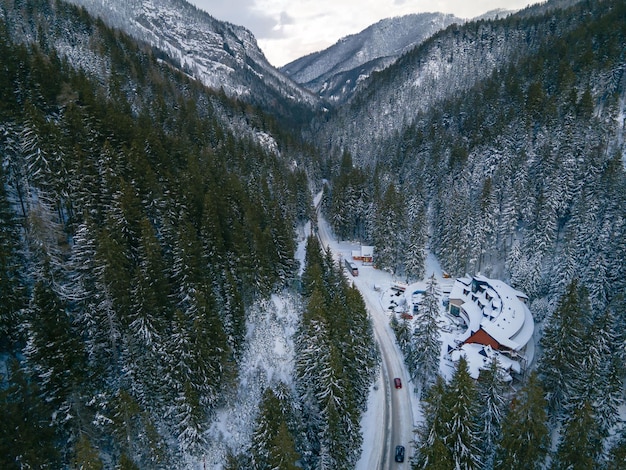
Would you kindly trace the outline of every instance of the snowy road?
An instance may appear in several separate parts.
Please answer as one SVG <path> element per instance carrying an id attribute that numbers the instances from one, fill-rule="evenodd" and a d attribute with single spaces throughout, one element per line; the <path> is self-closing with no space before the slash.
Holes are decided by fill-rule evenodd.
<path id="1" fill-rule="evenodd" d="M 414 423 L 411 388 L 402 355 L 395 343 L 394 335 L 389 325 L 388 316 L 380 300 L 380 295 L 375 288 L 376 285 L 390 285 L 392 280 L 389 274 L 377 270 L 370 266 L 359 266 L 359 276 L 353 278 L 354 284 L 361 292 L 371 319 L 375 335 L 380 348 L 382 359 L 381 376 L 378 381 L 382 387 L 375 387 L 370 397 L 367 417 L 363 422 L 363 454 L 357 466 L 357 470 L 384 469 L 410 469 L 409 459 L 412 454 L 412 444 Z M 351 243 L 336 242 L 326 221 L 320 216 L 318 210 L 318 237 L 323 248 L 330 248 L 336 260 L 341 260 L 351 256 L 351 250 L 355 248 Z M 396 445 L 403 445 L 405 449 L 405 462 L 399 463 L 394 461 Z M 399 390 L 394 387 L 393 380 L 397 377 L 401 379 L 403 386 Z"/>
<path id="2" fill-rule="evenodd" d="M 387 403 L 387 432 L 381 450 L 382 455 L 378 468 L 386 469 L 391 468 L 409 468 L 408 459 L 412 452 L 411 444 L 413 436 L 413 417 L 411 401 L 411 392 L 408 377 L 402 356 L 396 345 L 393 332 L 389 326 L 387 315 L 380 303 L 377 293 L 369 283 L 366 271 L 375 269 L 371 267 L 360 267 L 360 276 L 354 279 L 354 283 L 361 293 L 364 299 L 371 318 L 375 334 L 381 351 L 383 382 L 385 392 L 384 397 Z M 404 445 L 406 452 L 406 458 L 403 464 L 394 461 L 396 445 Z M 393 384 L 394 378 L 400 378 L 403 385 L 401 389 L 396 389 Z M 378 443 L 364 443 L 364 448 L 369 445 L 374 446 Z"/>

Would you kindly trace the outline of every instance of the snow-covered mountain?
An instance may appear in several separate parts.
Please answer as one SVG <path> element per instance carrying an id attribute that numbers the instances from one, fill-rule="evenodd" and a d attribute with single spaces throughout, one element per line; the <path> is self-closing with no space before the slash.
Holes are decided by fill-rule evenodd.
<path id="1" fill-rule="evenodd" d="M 68 0 L 72 3 L 83 6 L 92 14 L 101 18 L 110 26 L 122 29 L 132 36 L 148 43 L 165 52 L 178 63 L 181 69 L 211 88 L 222 89 L 228 96 L 243 97 L 249 101 L 267 103 L 278 97 L 297 102 L 313 105 L 316 101 L 315 97 L 279 72 L 268 62 L 251 32 L 244 27 L 217 20 L 184 0 Z"/>
<path id="2" fill-rule="evenodd" d="M 542 41 L 547 38 L 562 35 L 573 27 L 573 22 L 560 22 L 553 19 L 562 6 L 577 2 L 570 0 L 557 0 L 534 5 L 509 16 L 494 11 L 493 19 L 473 21 L 454 25 L 435 33 L 420 44 L 401 56 L 384 70 L 366 79 L 346 106 L 337 109 L 336 115 L 328 125 L 328 135 L 332 135 L 332 140 L 320 136 L 343 150 L 349 150 L 357 161 L 370 163 L 379 153 L 378 144 L 412 123 L 418 114 L 453 96 L 464 93 L 478 82 L 488 77 L 496 70 L 504 68 L 523 57 L 535 54 Z M 538 24 L 533 27 L 526 24 L 532 18 Z"/>
<path id="3" fill-rule="evenodd" d="M 346 100 L 352 94 L 359 83 L 375 71 L 383 69 L 395 61 L 400 56 L 440 30 L 454 23 L 461 23 L 465 21 L 450 14 L 436 13 L 422 13 L 384 19 L 360 32 L 341 39 L 332 46 L 322 51 L 311 54 L 296 60 L 282 67 L 281 71 L 316 94 L 330 101 L 339 102 Z"/>

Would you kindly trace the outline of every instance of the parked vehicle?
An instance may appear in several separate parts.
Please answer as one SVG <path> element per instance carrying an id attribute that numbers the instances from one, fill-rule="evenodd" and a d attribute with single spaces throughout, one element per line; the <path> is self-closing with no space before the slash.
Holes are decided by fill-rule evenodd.
<path id="1" fill-rule="evenodd" d="M 345 265 L 347 270 L 349 271 L 351 275 L 355 277 L 359 274 L 357 265 L 353 262 L 347 259 L 345 259 Z"/>

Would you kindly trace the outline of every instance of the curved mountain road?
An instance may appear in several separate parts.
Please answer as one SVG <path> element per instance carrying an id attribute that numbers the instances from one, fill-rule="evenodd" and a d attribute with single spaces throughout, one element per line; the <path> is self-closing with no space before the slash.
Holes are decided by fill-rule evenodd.
<path id="1" fill-rule="evenodd" d="M 371 318 L 374 331 L 380 348 L 382 359 L 382 379 L 385 390 L 384 396 L 386 400 L 386 419 L 391 421 L 385 426 L 386 430 L 385 440 L 381 450 L 380 469 L 401 468 L 409 468 L 408 459 L 412 452 L 411 444 L 413 437 L 413 415 L 411 403 L 411 392 L 402 354 L 397 348 L 393 332 L 389 326 L 387 316 L 376 294 L 366 283 L 363 279 L 356 277 L 353 284 L 360 290 Z M 405 449 L 405 463 L 395 462 L 395 449 L 396 445 L 403 445 Z M 401 389 L 396 389 L 393 383 L 394 378 L 400 378 L 403 385 Z M 376 443 L 364 443 L 364 445 L 376 445 Z"/>
<path id="2" fill-rule="evenodd" d="M 374 332 L 382 355 L 381 380 L 384 393 L 376 393 L 376 397 L 385 402 L 375 404 L 383 409 L 383 423 L 377 423 L 380 427 L 373 432 L 369 432 L 370 442 L 363 442 L 363 448 L 368 450 L 370 463 L 376 462 L 376 469 L 410 469 L 409 459 L 412 454 L 413 429 L 414 425 L 410 386 L 402 354 L 396 344 L 393 332 L 390 327 L 386 313 L 375 290 L 368 279 L 367 271 L 375 269 L 370 266 L 359 267 L 363 275 L 353 278 L 354 284 L 360 291 L 371 319 Z M 326 221 L 320 216 L 318 204 L 318 226 L 317 235 L 323 249 L 331 249 L 335 258 L 340 259 L 351 254 L 339 249 Z M 405 458 L 403 463 L 395 462 L 395 447 L 402 444 L 405 448 Z M 396 390 L 393 382 L 396 377 L 401 379 L 403 387 Z"/>

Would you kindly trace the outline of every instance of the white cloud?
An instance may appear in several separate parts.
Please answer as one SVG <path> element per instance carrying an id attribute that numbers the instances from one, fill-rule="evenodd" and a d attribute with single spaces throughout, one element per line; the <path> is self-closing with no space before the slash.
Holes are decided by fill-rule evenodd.
<path id="1" fill-rule="evenodd" d="M 512 9 L 523 8 L 534 0 L 335 0 L 230 0 L 226 3 L 222 0 L 189 0 L 216 18 L 245 26 L 253 32 L 269 61 L 276 66 L 280 66 L 309 53 L 323 49 L 333 44 L 342 37 L 359 32 L 380 19 L 412 13 L 427 12 L 437 12 L 451 13 L 463 18 L 471 18 L 497 8 Z"/>

